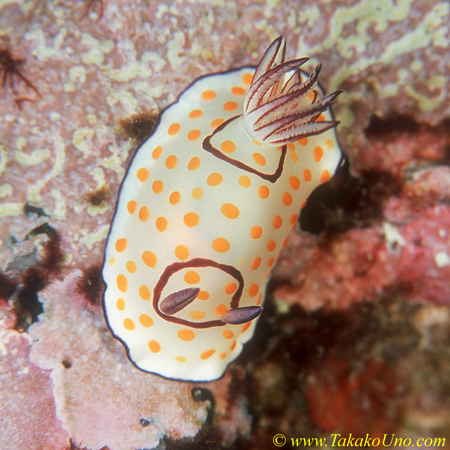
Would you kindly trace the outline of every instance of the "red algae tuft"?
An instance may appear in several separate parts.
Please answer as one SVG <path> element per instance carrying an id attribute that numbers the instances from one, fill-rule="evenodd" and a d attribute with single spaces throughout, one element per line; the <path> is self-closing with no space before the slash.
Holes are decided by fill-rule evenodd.
<path id="1" fill-rule="evenodd" d="M 118 133 L 126 135 L 128 138 L 132 139 L 138 143 L 141 143 L 151 135 L 157 123 L 158 115 L 156 112 L 143 109 L 139 112 L 124 118 L 119 119 L 118 129 Z"/>
<path id="2" fill-rule="evenodd" d="M 365 437 L 367 433 L 373 437 L 378 436 L 381 430 L 388 434 L 395 432 L 398 426 L 401 410 L 398 401 L 398 382 L 388 365 L 376 360 L 370 360 L 357 369 L 352 369 L 349 360 L 334 357 L 323 361 L 319 369 L 308 375 L 305 390 L 305 394 L 310 418 L 323 432 L 332 433 L 337 431 L 347 438 L 351 434 L 356 438 Z M 369 403 L 370 409 L 366 410 Z"/>
<path id="3" fill-rule="evenodd" d="M 77 282 L 76 292 L 85 298 L 88 303 L 93 306 L 98 306 L 101 304 L 101 300 L 102 294 L 104 290 L 104 286 L 101 273 L 101 265 L 92 265 L 83 270 L 82 274 L 79 278 Z"/>

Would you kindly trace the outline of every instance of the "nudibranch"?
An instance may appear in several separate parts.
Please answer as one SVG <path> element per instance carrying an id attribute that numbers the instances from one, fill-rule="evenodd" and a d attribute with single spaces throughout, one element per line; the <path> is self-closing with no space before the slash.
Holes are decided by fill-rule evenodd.
<path id="1" fill-rule="evenodd" d="M 334 174 L 342 155 L 334 129 L 336 125 L 329 108 L 339 92 L 325 95 L 317 83 L 321 65 L 309 76 L 299 69 L 309 58 L 285 61 L 285 41 L 280 36 L 270 45 L 256 68 L 248 67 L 203 77 L 194 82 L 173 104 L 163 111 L 155 131 L 137 151 L 124 178 L 106 247 L 103 277 L 107 286 L 104 296 L 105 315 L 111 331 L 126 347 L 130 360 L 139 368 L 168 378 L 196 381 L 210 381 L 221 377 L 230 363 L 240 354 L 244 343 L 251 338 L 261 310 L 267 283 L 280 251 L 286 244 L 289 232 L 297 223 L 298 214 L 312 190 Z"/>

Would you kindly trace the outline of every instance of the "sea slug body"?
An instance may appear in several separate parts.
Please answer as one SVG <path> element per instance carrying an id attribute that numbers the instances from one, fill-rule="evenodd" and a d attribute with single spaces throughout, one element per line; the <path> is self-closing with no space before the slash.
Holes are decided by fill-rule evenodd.
<path id="1" fill-rule="evenodd" d="M 285 61 L 285 43 L 281 36 L 271 44 L 256 69 L 249 67 L 203 77 L 194 82 L 177 100 L 162 113 L 155 132 L 138 150 L 123 181 L 105 252 L 103 277 L 107 287 L 104 297 L 104 308 L 107 321 L 113 333 L 126 347 L 131 361 L 140 369 L 169 378 L 197 381 L 209 381 L 221 377 L 229 364 L 240 354 L 244 343 L 250 339 L 262 307 L 267 281 L 292 227 L 296 225 L 299 211 L 314 188 L 331 178 L 340 162 L 342 154 L 336 138 L 335 125 L 329 107 L 339 93 L 324 95 L 317 83 L 320 65 L 310 77 L 298 69 L 308 58 Z"/>

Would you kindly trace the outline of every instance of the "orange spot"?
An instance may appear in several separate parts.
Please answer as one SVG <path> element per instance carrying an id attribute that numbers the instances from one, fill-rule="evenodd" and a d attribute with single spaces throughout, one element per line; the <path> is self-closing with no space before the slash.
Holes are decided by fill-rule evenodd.
<path id="1" fill-rule="evenodd" d="M 171 137 L 172 136 L 176 134 L 180 131 L 180 124 L 176 123 L 174 123 L 170 125 L 168 129 L 168 133 Z"/>
<path id="2" fill-rule="evenodd" d="M 198 109 L 194 110 L 189 113 L 189 118 L 194 119 L 202 116 L 202 111 Z"/>
<path id="3" fill-rule="evenodd" d="M 291 176 L 289 180 L 289 183 L 292 189 L 297 190 L 298 190 L 300 186 L 300 182 L 299 178 L 295 176 Z"/>
<path id="4" fill-rule="evenodd" d="M 316 146 L 313 151 L 314 155 L 314 158 L 316 162 L 318 162 L 322 159 L 323 155 L 323 148 L 319 146 Z"/>
<path id="5" fill-rule="evenodd" d="M 148 170 L 144 168 L 141 168 L 137 170 L 136 175 L 139 180 L 139 181 L 144 182 L 147 180 L 149 174 Z"/>
<path id="6" fill-rule="evenodd" d="M 161 346 L 158 342 L 154 340 L 150 340 L 148 343 L 148 346 L 151 352 L 153 353 L 157 353 L 161 350 Z"/>
<path id="7" fill-rule="evenodd" d="M 220 253 L 223 253 L 228 251 L 230 247 L 230 245 L 228 241 L 226 239 L 222 238 L 217 238 L 213 241 L 212 246 L 212 248 L 216 251 Z"/>
<path id="8" fill-rule="evenodd" d="M 155 254 L 153 252 L 149 251 L 144 251 L 141 257 L 145 265 L 149 267 L 153 268 L 156 266 L 157 262 L 157 258 Z"/>
<path id="9" fill-rule="evenodd" d="M 118 289 L 122 292 L 126 292 L 127 290 L 127 279 L 123 274 L 119 274 L 116 278 L 116 282 Z"/>
<path id="10" fill-rule="evenodd" d="M 325 169 L 321 174 L 320 179 L 320 181 L 324 183 L 330 179 L 330 175 L 329 171 Z"/>
<path id="11" fill-rule="evenodd" d="M 297 214 L 293 214 L 292 216 L 291 214 L 291 218 L 290 221 L 292 225 L 295 225 L 297 222 L 298 216 Z"/>
<path id="12" fill-rule="evenodd" d="M 133 321 L 131 319 L 127 318 L 125 320 L 124 318 L 123 324 L 125 329 L 130 330 L 130 331 L 135 329 L 135 325 Z"/>
<path id="13" fill-rule="evenodd" d="M 285 192 L 282 197 L 282 202 L 283 200 L 284 205 L 289 206 L 292 204 L 293 200 L 291 194 Z"/>
<path id="14" fill-rule="evenodd" d="M 252 322 L 247 322 L 247 324 L 246 322 L 242 328 L 241 333 L 243 333 L 248 330 L 251 325 Z"/>
<path id="15" fill-rule="evenodd" d="M 234 340 L 230 348 L 230 349 L 232 352 L 235 348 L 237 344 L 236 340 L 235 342 Z"/>
<path id="16" fill-rule="evenodd" d="M 283 224 L 283 220 L 282 220 L 281 216 L 277 215 L 278 216 L 275 216 L 272 223 L 274 228 L 277 229 L 281 228 L 282 224 Z"/>
<path id="17" fill-rule="evenodd" d="M 195 338 L 195 334 L 192 330 L 188 329 L 182 329 L 177 332 L 178 339 L 179 338 L 185 341 L 190 341 L 194 339 Z"/>
<path id="18" fill-rule="evenodd" d="M 191 212 L 184 215 L 183 220 L 186 226 L 191 227 L 193 227 L 197 225 L 199 221 L 199 217 L 198 214 Z"/>
<path id="19" fill-rule="evenodd" d="M 300 209 L 303 209 L 306 205 L 306 200 L 302 202 Z"/>
<path id="20" fill-rule="evenodd" d="M 168 222 L 166 218 L 164 217 L 158 217 L 155 222 L 156 228 L 161 232 L 165 231 L 168 225 Z"/>
<path id="21" fill-rule="evenodd" d="M 139 317 L 139 321 L 141 324 L 143 326 L 147 328 L 151 327 L 153 324 L 154 323 L 152 318 L 146 314 L 141 314 Z"/>
<path id="22" fill-rule="evenodd" d="M 229 282 L 225 287 L 225 291 L 228 295 L 232 295 L 237 289 L 238 286 L 233 282 Z"/>
<path id="23" fill-rule="evenodd" d="M 203 360 L 209 359 L 216 351 L 215 349 L 211 349 L 206 351 L 202 353 L 201 352 L 200 358 Z"/>
<path id="24" fill-rule="evenodd" d="M 334 147 L 334 143 L 333 140 L 329 139 L 328 138 L 325 142 L 325 145 L 330 149 Z"/>
<path id="25" fill-rule="evenodd" d="M 187 166 L 188 170 L 196 170 L 200 165 L 200 158 L 196 157 L 192 157 L 194 158 L 191 158 Z"/>
<path id="26" fill-rule="evenodd" d="M 272 240 L 268 241 L 268 242 L 266 247 L 269 252 L 270 250 L 270 252 L 275 250 L 276 246 L 276 245 L 275 241 Z"/>
<path id="27" fill-rule="evenodd" d="M 118 239 L 115 244 L 115 249 L 119 252 L 121 252 L 125 250 L 127 246 L 127 240 L 123 238 L 122 239 Z"/>
<path id="28" fill-rule="evenodd" d="M 156 146 L 152 153 L 152 155 L 153 159 L 157 159 L 161 156 L 162 150 L 163 150 L 161 146 Z"/>
<path id="29" fill-rule="evenodd" d="M 148 220 L 149 216 L 150 216 L 149 211 L 147 207 L 144 206 L 140 208 L 138 215 L 140 221 L 144 222 Z"/>
<path id="30" fill-rule="evenodd" d="M 123 311 L 125 308 L 125 300 L 122 298 L 118 298 L 116 302 L 116 307 L 119 311 Z"/>
<path id="31" fill-rule="evenodd" d="M 162 181 L 158 180 L 155 180 L 152 185 L 152 190 L 157 194 L 161 193 L 163 189 L 164 185 Z"/>
<path id="32" fill-rule="evenodd" d="M 322 113 L 316 120 L 318 122 L 326 121 L 325 120 L 325 118 Z"/>
<path id="33" fill-rule="evenodd" d="M 169 199 L 170 204 L 175 205 L 179 203 L 180 199 L 180 193 L 177 191 L 175 191 L 170 194 Z"/>
<path id="34" fill-rule="evenodd" d="M 196 129 L 189 131 L 188 136 L 188 140 L 193 141 L 197 140 L 200 136 L 201 134 L 200 130 Z"/>
<path id="35" fill-rule="evenodd" d="M 249 177 L 245 175 L 241 175 L 243 176 L 240 176 L 238 181 L 241 186 L 245 188 L 247 188 L 251 185 L 251 181 Z"/>
<path id="36" fill-rule="evenodd" d="M 224 119 L 222 118 L 216 118 L 218 119 L 214 119 L 211 123 L 211 127 L 215 129 L 216 128 L 224 122 Z"/>
<path id="37" fill-rule="evenodd" d="M 268 267 L 272 267 L 273 266 L 275 262 L 275 258 L 273 257 L 272 257 L 268 259 L 267 263 Z"/>
<path id="38" fill-rule="evenodd" d="M 261 264 L 262 260 L 260 257 L 257 257 L 253 259 L 252 266 L 251 265 L 252 270 L 255 270 L 259 268 Z"/>
<path id="39" fill-rule="evenodd" d="M 187 358 L 186 358 L 182 356 L 175 356 L 174 359 L 178 362 L 182 363 L 187 361 Z"/>
<path id="40" fill-rule="evenodd" d="M 288 143 L 287 146 L 288 150 L 293 151 L 295 150 L 295 144 L 293 143 Z"/>
<path id="41" fill-rule="evenodd" d="M 245 89 L 241 87 L 235 86 L 236 87 L 232 87 L 231 92 L 235 95 L 244 95 L 246 94 L 246 90 Z"/>
<path id="42" fill-rule="evenodd" d="M 248 73 L 245 73 L 242 77 L 242 82 L 247 85 L 251 85 L 253 77 L 252 74 Z"/>
<path id="43" fill-rule="evenodd" d="M 231 153 L 235 151 L 236 150 L 236 146 L 233 141 L 229 140 L 226 140 L 222 142 L 221 147 L 222 150 L 227 153 Z"/>
<path id="44" fill-rule="evenodd" d="M 228 307 L 224 304 L 219 304 L 215 309 L 215 314 L 221 316 L 225 314 L 228 310 Z"/>
<path id="45" fill-rule="evenodd" d="M 189 314 L 190 317 L 194 320 L 202 320 L 205 316 L 206 315 L 205 312 L 201 311 L 191 311 Z"/>
<path id="46" fill-rule="evenodd" d="M 234 111 L 238 108 L 238 106 L 237 102 L 233 101 L 227 101 L 223 106 L 224 110 L 229 112 Z"/>
<path id="47" fill-rule="evenodd" d="M 189 251 L 187 247 L 183 245 L 178 245 L 175 249 L 175 256 L 180 260 L 186 260 L 189 256 Z"/>
<path id="48" fill-rule="evenodd" d="M 258 192 L 261 199 L 266 199 L 270 195 L 270 191 L 268 187 L 264 185 L 263 185 L 259 188 Z"/>
<path id="49" fill-rule="evenodd" d="M 297 141 L 300 145 L 305 146 L 308 144 L 308 138 L 304 137 L 306 138 L 302 138 Z"/>
<path id="50" fill-rule="evenodd" d="M 189 284 L 194 284 L 199 283 L 200 279 L 200 277 L 198 273 L 194 271 L 188 271 L 183 277 L 185 282 Z"/>
<path id="51" fill-rule="evenodd" d="M 262 235 L 263 231 L 261 227 L 259 226 L 253 226 L 251 230 L 251 235 L 253 239 L 259 239 Z"/>
<path id="52" fill-rule="evenodd" d="M 221 174 L 219 173 L 212 173 L 208 176 L 207 180 L 207 184 L 211 186 L 215 186 L 220 184 L 223 180 L 223 178 Z"/>
<path id="53" fill-rule="evenodd" d="M 227 218 L 234 219 L 238 217 L 240 213 L 238 208 L 234 205 L 230 203 L 226 203 L 222 205 L 221 210 L 221 211 Z"/>
<path id="54" fill-rule="evenodd" d="M 215 98 L 216 97 L 216 93 L 212 90 L 206 90 L 202 92 L 202 96 L 203 100 L 211 100 Z"/>
<path id="55" fill-rule="evenodd" d="M 209 299 L 210 298 L 210 294 L 206 291 L 200 290 L 197 297 L 200 300 L 205 301 Z"/>
<path id="56" fill-rule="evenodd" d="M 253 284 L 249 286 L 248 292 L 249 296 L 254 297 L 258 294 L 259 290 L 259 286 L 257 284 Z"/>
<path id="57" fill-rule="evenodd" d="M 176 166 L 177 162 L 178 161 L 176 156 L 175 155 L 171 155 L 165 159 L 165 164 L 168 169 L 172 169 Z"/>
<path id="58" fill-rule="evenodd" d="M 225 353 L 227 352 L 223 352 L 219 354 L 219 358 L 223 360 L 224 359 L 225 359 L 227 354 Z"/>
<path id="59" fill-rule="evenodd" d="M 230 330 L 224 330 L 222 334 L 225 339 L 232 339 L 234 337 L 234 333 Z"/>
<path id="60" fill-rule="evenodd" d="M 290 238 L 286 237 L 282 244 L 282 246 L 283 248 L 287 246 L 289 241 L 289 239 Z"/>
<path id="61" fill-rule="evenodd" d="M 299 161 L 299 158 L 295 151 L 291 151 L 290 153 L 289 151 L 289 155 L 292 160 L 292 161 L 297 162 Z"/>
<path id="62" fill-rule="evenodd" d="M 258 153 L 255 153 L 252 155 L 254 160 L 257 164 L 261 166 L 265 166 L 266 164 L 266 160 L 264 156 L 262 154 Z"/>
<path id="63" fill-rule="evenodd" d="M 126 269 L 131 273 L 135 273 L 137 269 L 137 268 L 136 264 L 132 261 L 128 261 L 126 264 Z"/>
<path id="64" fill-rule="evenodd" d="M 137 202 L 133 200 L 130 200 L 127 205 L 127 209 L 130 214 L 133 214 L 135 211 L 137 206 Z"/>
<path id="65" fill-rule="evenodd" d="M 257 141 L 257 140 L 252 139 L 252 142 L 256 145 L 257 145 L 261 146 L 262 144 L 262 143 Z"/>
<path id="66" fill-rule="evenodd" d="M 304 169 L 303 175 L 306 182 L 307 182 L 311 181 L 312 177 L 312 175 L 310 169 Z"/>
<path id="67" fill-rule="evenodd" d="M 140 297 L 144 300 L 150 300 L 151 296 L 150 291 L 148 287 L 144 285 L 141 285 L 139 289 L 139 293 Z"/>
<path id="68" fill-rule="evenodd" d="M 197 187 L 193 189 L 191 195 L 192 193 L 192 197 L 197 200 L 202 198 L 203 196 L 203 190 L 199 187 Z"/>

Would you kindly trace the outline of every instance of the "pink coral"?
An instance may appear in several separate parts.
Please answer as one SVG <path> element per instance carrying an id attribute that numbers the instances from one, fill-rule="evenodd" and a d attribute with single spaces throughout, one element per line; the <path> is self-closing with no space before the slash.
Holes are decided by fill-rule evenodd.
<path id="1" fill-rule="evenodd" d="M 140 371 L 130 364 L 122 345 L 114 340 L 102 317 L 85 309 L 83 300 L 77 293 L 77 283 L 82 272 L 76 271 L 60 282 L 54 283 L 40 294 L 46 313 L 40 316 L 40 321 L 30 328 L 30 334 L 35 342 L 30 356 L 31 361 L 43 368 L 52 370 L 57 414 L 74 442 L 81 442 L 88 448 L 99 449 L 105 445 L 111 450 L 125 450 L 136 447 L 154 448 L 166 434 L 177 439 L 187 436 L 195 436 L 209 413 L 204 403 L 194 401 L 191 394 L 194 384 L 161 379 L 161 377 Z M 228 377 L 207 386 L 214 393 L 223 389 L 231 379 Z M 224 407 L 218 400 L 218 413 Z M 241 424 L 245 424 L 245 419 L 240 417 Z M 233 435 L 227 438 L 233 440 Z"/>
<path id="2" fill-rule="evenodd" d="M 390 185 L 376 186 L 359 204 L 358 214 L 364 216 L 364 208 L 370 208 L 370 202 L 378 202 L 379 215 L 369 219 L 363 229 L 355 227 L 342 232 L 318 237 L 299 234 L 290 235 L 295 248 L 286 249 L 276 271 L 276 277 L 282 279 L 289 277 L 293 282 L 276 288 L 277 298 L 299 303 L 310 310 L 325 305 L 336 307 L 347 307 L 355 302 L 371 300 L 394 293 L 401 292 L 409 301 L 448 305 L 450 297 L 450 238 L 448 231 L 450 220 L 450 210 L 448 203 L 450 188 L 449 168 L 438 164 L 445 160 L 448 137 L 444 127 L 406 127 L 397 121 L 398 127 L 390 125 L 385 129 L 381 126 L 368 130 L 366 138 L 356 142 L 350 151 L 351 167 L 364 178 L 369 173 L 392 180 Z M 296 264 L 292 265 L 292 258 L 297 258 Z"/>
<path id="3" fill-rule="evenodd" d="M 20 334 L 16 331 L 6 328 L 13 324 L 14 320 L 5 309 L 0 309 L 0 382 L 1 386 L 0 395 L 0 415 L 1 419 L 0 430 L 0 448 L 15 450 L 40 447 L 44 450 L 63 449 L 67 443 L 68 436 L 61 423 L 56 416 L 52 382 L 50 378 L 50 371 L 41 369 L 29 361 L 29 351 L 30 341 L 28 337 Z"/>
<path id="4" fill-rule="evenodd" d="M 285 269 L 291 272 L 292 284 L 282 285 L 275 290 L 277 298 L 298 303 L 308 309 L 314 309 L 324 304 L 335 307 L 346 307 L 357 301 L 374 300 L 381 296 L 400 291 L 411 301 L 428 302 L 440 304 L 448 304 L 450 297 L 450 264 L 438 260 L 449 254 L 449 241 L 445 231 L 450 220 L 450 209 L 443 206 L 436 206 L 422 213 L 421 217 L 398 228 L 387 223 L 383 226 L 375 226 L 364 230 L 352 229 L 341 235 L 330 236 L 324 245 L 320 245 L 321 239 L 313 237 L 291 236 L 291 243 L 295 246 L 288 252 L 293 255 L 295 247 L 302 257 L 296 263 L 296 267 L 292 270 L 291 260 L 281 260 L 277 274 L 281 275 Z M 311 240 L 314 246 L 307 253 L 312 256 L 303 262 L 304 249 L 308 250 Z"/>

